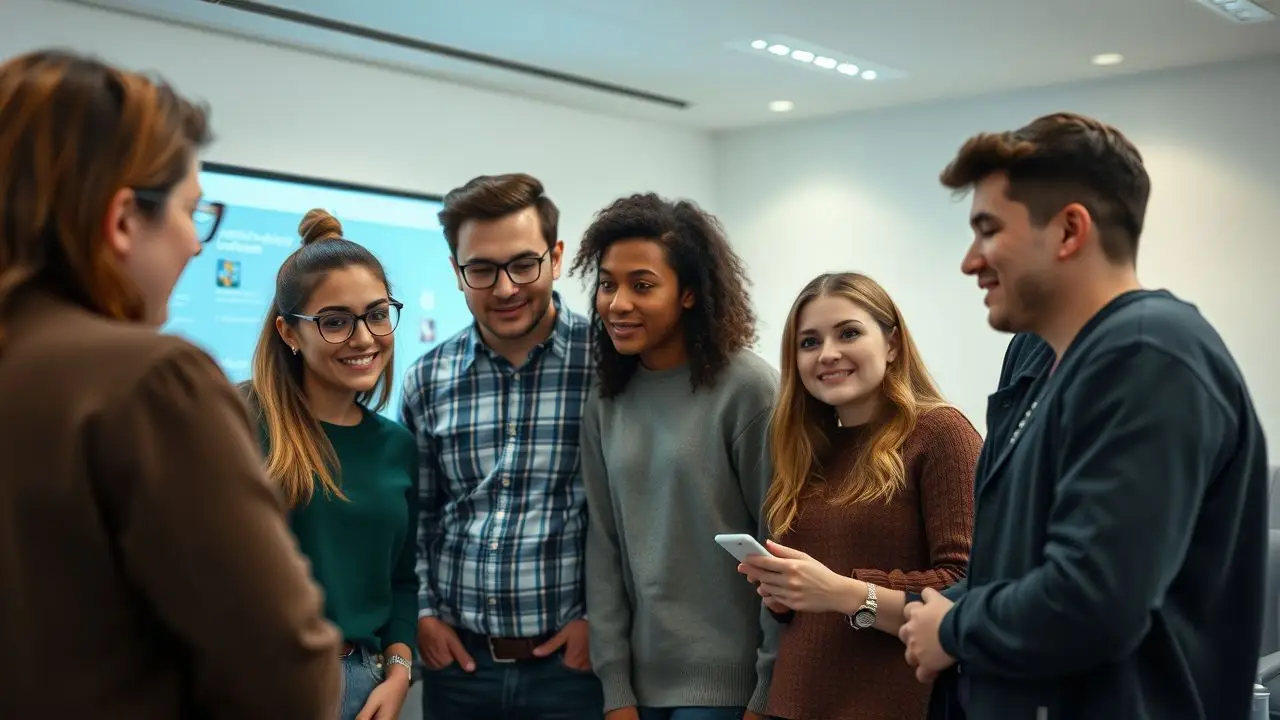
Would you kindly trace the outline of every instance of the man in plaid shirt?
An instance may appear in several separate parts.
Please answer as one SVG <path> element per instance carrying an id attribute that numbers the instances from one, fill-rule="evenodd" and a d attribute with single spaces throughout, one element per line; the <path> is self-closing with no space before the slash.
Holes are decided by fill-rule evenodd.
<path id="1" fill-rule="evenodd" d="M 409 369 L 403 394 L 402 422 L 417 436 L 420 452 L 419 608 L 418 644 L 426 671 L 423 689 L 424 715 L 432 720 L 507 718 L 600 719 L 603 693 L 590 665 L 583 579 L 587 514 L 579 460 L 579 427 L 594 370 L 587 319 L 563 306 L 552 284 L 560 276 L 563 245 L 557 238 L 558 211 L 535 177 L 516 174 L 478 177 L 447 194 L 440 216 L 459 284 L 476 323 L 426 353 Z"/>

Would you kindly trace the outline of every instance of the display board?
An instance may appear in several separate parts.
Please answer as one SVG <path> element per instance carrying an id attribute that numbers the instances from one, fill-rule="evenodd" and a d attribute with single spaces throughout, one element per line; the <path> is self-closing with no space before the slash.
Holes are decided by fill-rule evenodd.
<path id="1" fill-rule="evenodd" d="M 249 379 L 253 350 L 272 300 L 277 271 L 286 257 L 301 245 L 297 230 L 301 218 L 313 207 L 328 210 L 343 223 L 344 236 L 367 247 L 384 264 L 395 298 L 404 304 L 395 342 L 395 390 L 385 415 L 398 418 L 399 396 L 405 371 L 424 351 L 467 326 L 472 320 L 457 285 L 437 218 L 441 205 L 438 197 L 206 163 L 200 177 L 206 199 L 226 203 L 227 209 L 215 237 L 187 267 L 172 295 L 165 331 L 177 333 L 209 351 L 234 383 Z"/>

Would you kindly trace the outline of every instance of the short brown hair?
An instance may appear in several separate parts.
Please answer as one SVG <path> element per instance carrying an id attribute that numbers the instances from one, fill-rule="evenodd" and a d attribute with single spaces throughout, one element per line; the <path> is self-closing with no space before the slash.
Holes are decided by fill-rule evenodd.
<path id="1" fill-rule="evenodd" d="M 1034 223 L 1042 226 L 1067 205 L 1076 202 L 1087 208 L 1099 230 L 1102 249 L 1111 262 L 1132 262 L 1136 256 L 1150 190 L 1150 180 L 1138 150 L 1118 129 L 1090 117 L 1066 112 L 1043 116 L 1012 132 L 977 134 L 966 141 L 953 161 L 941 172 L 940 183 L 953 190 L 966 191 L 991 174 L 1002 172 L 1008 176 L 1007 198 L 1026 205 Z"/>
<path id="2" fill-rule="evenodd" d="M 464 185 L 449 192 L 444 199 L 444 208 L 437 214 L 450 250 L 456 258 L 458 247 L 458 234 L 462 225 L 468 220 L 495 220 L 523 210 L 531 206 L 536 208 L 543 237 L 551 248 L 557 243 L 559 211 L 554 202 L 546 196 L 542 182 L 526 173 L 474 177 Z"/>
<path id="3" fill-rule="evenodd" d="M 118 69 L 90 58 L 66 52 L 44 51 L 21 55 L 0 65 L 0 321 L 17 293 L 37 284 L 111 318 L 141 320 L 144 312 L 142 296 L 112 257 L 102 223 L 111 198 L 124 187 L 166 194 L 187 175 L 194 154 L 211 140 L 206 109 L 193 105 L 160 80 Z M 163 204 L 138 199 L 140 211 L 158 215 Z"/>

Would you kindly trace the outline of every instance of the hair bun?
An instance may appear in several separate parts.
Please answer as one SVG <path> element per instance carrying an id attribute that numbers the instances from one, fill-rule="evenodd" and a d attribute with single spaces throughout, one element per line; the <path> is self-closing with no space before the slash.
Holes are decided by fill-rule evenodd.
<path id="1" fill-rule="evenodd" d="M 338 219 L 326 210 L 317 208 L 310 211 L 304 216 L 298 227 L 298 232 L 304 246 L 320 241 L 342 237 L 343 231 L 342 226 Z"/>

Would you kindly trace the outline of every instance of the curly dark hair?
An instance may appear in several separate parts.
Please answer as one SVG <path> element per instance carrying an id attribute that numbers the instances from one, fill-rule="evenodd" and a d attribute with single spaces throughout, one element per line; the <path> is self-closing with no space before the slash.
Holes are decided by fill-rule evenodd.
<path id="1" fill-rule="evenodd" d="M 752 309 L 745 266 L 732 249 L 718 220 L 689 200 L 672 202 L 650 193 L 621 198 L 597 214 L 584 236 L 570 268 L 571 275 L 597 280 L 600 264 L 607 249 L 617 241 L 639 238 L 650 239 L 663 247 L 667 262 L 675 272 L 681 290 L 691 290 L 697 302 L 683 314 L 684 343 L 690 360 L 692 389 L 712 385 L 735 353 L 756 341 L 756 316 Z M 618 354 L 593 303 L 591 317 L 601 397 L 608 398 L 621 394 L 638 367 L 639 357 Z"/>

